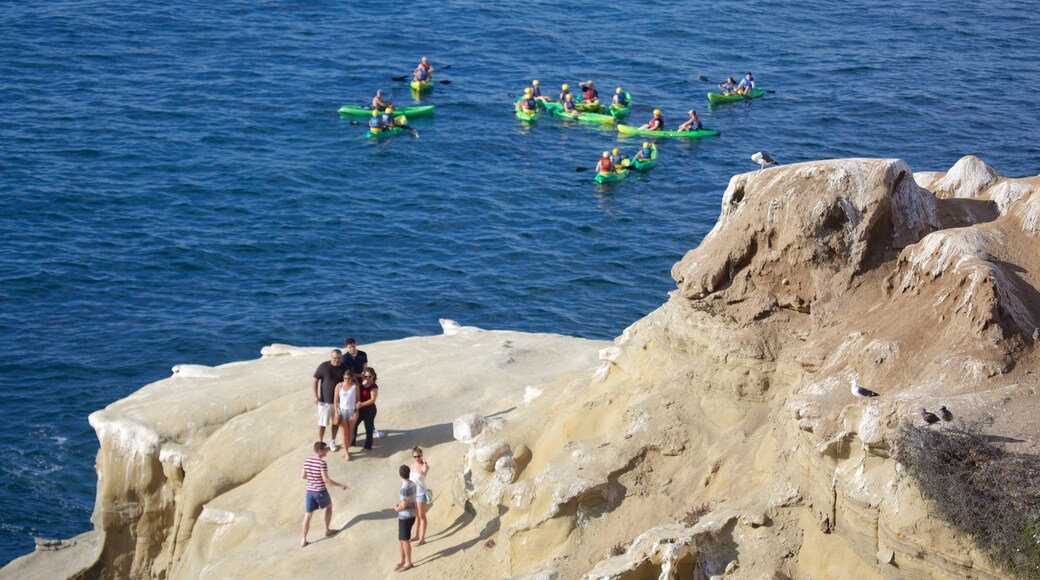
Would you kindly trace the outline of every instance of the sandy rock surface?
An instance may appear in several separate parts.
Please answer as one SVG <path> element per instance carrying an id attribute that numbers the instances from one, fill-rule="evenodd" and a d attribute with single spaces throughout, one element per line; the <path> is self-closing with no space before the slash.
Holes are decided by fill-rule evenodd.
<path id="1" fill-rule="evenodd" d="M 366 349 L 381 375 L 379 426 L 390 434 L 372 453 L 347 463 L 331 456 L 332 476 L 351 485 L 351 492 L 334 491 L 338 537 L 297 548 L 303 493 L 298 469 L 314 436 L 308 377 L 328 351 L 271 345 L 261 360 L 209 368 L 187 367 L 90 417 L 101 440 L 96 531 L 81 537 L 80 547 L 36 553 L 8 565 L 1 575 L 20 578 L 84 566 L 93 574 L 167 578 L 225 578 L 261 570 L 264 577 L 317 577 L 333 566 L 359 578 L 386 578 L 396 560 L 392 514 L 397 465 L 408 462 L 411 445 L 425 446 L 436 496 L 428 545 L 416 550 L 417 572 L 429 577 L 476 578 L 1001 578 L 974 544 L 931 516 L 928 504 L 894 459 L 894 436 L 901 422 L 919 420 L 918 409 L 947 405 L 958 420 L 991 416 L 993 432 L 1013 442 L 1013 451 L 1038 451 L 1040 404 L 1036 348 L 1040 335 L 1040 177 L 1007 179 L 976 157 L 965 157 L 947 172 L 914 172 L 898 159 L 845 159 L 781 166 L 733 177 L 726 191 L 719 222 L 705 240 L 672 268 L 677 287 L 667 302 L 608 343 L 553 336 L 486 331 L 443 320 L 444 335 L 381 343 Z M 870 400 L 852 396 L 853 381 L 880 394 Z"/>

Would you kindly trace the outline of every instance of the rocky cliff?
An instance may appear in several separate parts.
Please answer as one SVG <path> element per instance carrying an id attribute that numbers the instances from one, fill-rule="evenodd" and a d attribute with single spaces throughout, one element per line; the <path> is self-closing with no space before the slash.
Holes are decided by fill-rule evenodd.
<path id="1" fill-rule="evenodd" d="M 334 464 L 333 477 L 346 479 L 353 491 L 335 498 L 340 535 L 302 550 L 296 545 L 302 493 L 298 470 L 313 434 L 308 377 L 327 350 L 271 347 L 262 360 L 209 369 L 189 367 L 90 417 L 101 441 L 95 529 L 59 551 L 38 552 L 9 564 L 2 575 L 183 578 L 236 576 L 315 577 L 330 569 L 350 569 L 352 577 L 384 578 L 393 567 L 393 471 L 414 444 L 427 447 L 437 499 L 430 515 L 431 543 L 416 550 L 417 570 L 430 577 L 623 578 L 755 577 L 846 578 L 1004 577 L 972 543 L 929 514 L 929 506 L 893 456 L 894 434 L 901 421 L 919 421 L 918 410 L 946 405 L 960 420 L 990 415 L 993 429 L 1022 451 L 1037 450 L 1036 343 L 1039 337 L 1040 178 L 1006 179 L 976 157 L 965 157 L 946 173 L 913 173 L 902 160 L 846 159 L 782 166 L 733 177 L 725 193 L 719 222 L 702 243 L 672 268 L 677 287 L 666 303 L 608 344 L 547 335 L 489 332 L 446 325 L 445 334 L 371 346 L 372 360 L 385 360 L 386 399 L 378 423 L 392 431 L 371 456 Z M 858 399 L 849 391 L 854 379 L 880 396 Z"/>

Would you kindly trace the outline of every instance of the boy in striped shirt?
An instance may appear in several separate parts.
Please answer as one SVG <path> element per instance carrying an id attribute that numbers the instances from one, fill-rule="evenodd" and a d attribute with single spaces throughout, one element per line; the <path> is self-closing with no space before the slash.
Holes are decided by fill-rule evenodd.
<path id="1" fill-rule="evenodd" d="M 324 459 L 330 448 L 322 441 L 318 441 L 314 445 L 315 456 L 309 458 L 304 462 L 301 478 L 307 481 L 306 504 L 306 512 L 303 520 L 302 531 L 301 547 L 308 546 L 307 535 L 311 519 L 314 511 L 318 509 L 325 509 L 324 525 L 326 538 L 335 534 L 330 528 L 332 513 L 332 501 L 327 489 L 329 485 L 335 486 L 347 491 L 349 487 L 329 479 L 327 465 Z"/>

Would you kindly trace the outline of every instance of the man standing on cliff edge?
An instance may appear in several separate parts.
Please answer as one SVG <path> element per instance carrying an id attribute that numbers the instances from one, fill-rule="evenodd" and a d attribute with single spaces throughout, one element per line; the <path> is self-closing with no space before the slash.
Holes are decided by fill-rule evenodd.
<path id="1" fill-rule="evenodd" d="M 351 368 L 342 361 L 342 352 L 338 349 L 333 349 L 329 360 L 320 364 L 313 375 L 313 397 L 318 409 L 318 440 L 323 442 L 326 426 L 332 425 L 332 441 L 335 451 L 339 447 L 336 441 L 338 425 L 335 419 L 334 401 L 336 385 L 342 382 L 345 374 Z"/>

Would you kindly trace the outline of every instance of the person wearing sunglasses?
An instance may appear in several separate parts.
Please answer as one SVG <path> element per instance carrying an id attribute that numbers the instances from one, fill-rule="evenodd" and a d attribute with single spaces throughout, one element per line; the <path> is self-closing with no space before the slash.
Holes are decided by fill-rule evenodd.
<path id="1" fill-rule="evenodd" d="M 377 411 L 376 404 L 378 393 L 377 375 L 374 368 L 368 366 L 362 374 L 362 380 L 359 386 L 359 399 L 357 407 L 358 418 L 354 425 L 353 432 L 352 444 L 357 446 L 357 437 L 360 424 L 363 422 L 366 430 L 363 450 L 371 450 L 374 433 L 374 423 Z"/>
<path id="2" fill-rule="evenodd" d="M 410 478 L 416 487 L 416 521 L 415 532 L 411 539 L 418 546 L 424 545 L 427 525 L 426 511 L 428 506 L 427 487 L 425 477 L 429 470 L 429 464 L 424 460 L 422 448 L 415 446 L 412 450 L 413 463 L 410 468 Z"/>

